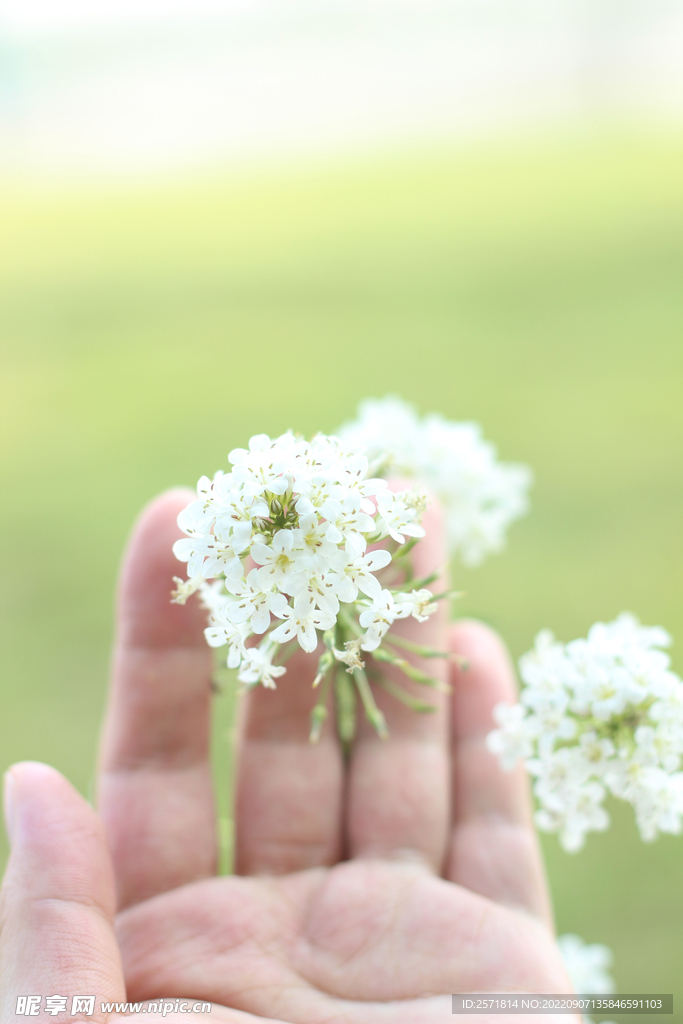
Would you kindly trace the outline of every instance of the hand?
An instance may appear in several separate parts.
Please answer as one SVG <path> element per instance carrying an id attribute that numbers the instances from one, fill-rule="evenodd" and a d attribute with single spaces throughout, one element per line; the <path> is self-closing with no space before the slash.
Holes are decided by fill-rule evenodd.
<path id="1" fill-rule="evenodd" d="M 103 1011 L 102 1001 L 125 1002 L 127 998 L 120 954 L 114 930 L 115 894 L 113 872 L 103 827 L 95 812 L 53 768 L 35 762 L 13 765 L 5 779 L 5 814 L 12 850 L 2 889 L 0 916 L 0 1021 L 5 1022 L 23 1020 L 16 1014 L 18 997 L 39 996 L 39 1012 L 27 1018 L 32 1021 L 112 1022 L 120 1019 L 128 1024 L 164 1024 L 204 1020 L 205 1024 L 267 1024 L 263 1019 L 214 1005 L 209 1012 L 126 1014 Z M 70 1015 L 74 995 L 95 996 L 94 1013 Z M 53 1016 L 46 1012 L 46 997 L 62 996 L 67 1007 Z"/>
<path id="2" fill-rule="evenodd" d="M 185 492 L 169 492 L 147 508 L 134 532 L 123 572 L 113 684 L 101 758 L 100 807 L 112 852 L 119 896 L 118 934 L 129 999 L 188 996 L 299 1024 L 433 1021 L 450 1019 L 450 992 L 571 991 L 552 936 L 550 909 L 524 776 L 502 774 L 484 746 L 494 703 L 515 698 L 514 676 L 501 642 L 483 625 L 465 622 L 449 628 L 441 614 L 412 635 L 438 648 L 446 644 L 470 663 L 466 671 L 450 664 L 451 697 L 435 694 L 439 711 L 422 717 L 380 693 L 376 696 L 389 724 L 390 738 L 382 742 L 363 720 L 347 766 L 330 724 L 316 747 L 307 741 L 314 659 L 292 658 L 276 692 L 254 690 L 243 705 L 239 729 L 236 816 L 236 877 L 215 877 L 216 838 L 209 755 L 211 653 L 203 639 L 204 614 L 198 606 L 169 604 L 177 514 L 190 498 Z M 417 574 L 445 564 L 437 510 L 432 510 L 425 540 L 415 548 Z"/>

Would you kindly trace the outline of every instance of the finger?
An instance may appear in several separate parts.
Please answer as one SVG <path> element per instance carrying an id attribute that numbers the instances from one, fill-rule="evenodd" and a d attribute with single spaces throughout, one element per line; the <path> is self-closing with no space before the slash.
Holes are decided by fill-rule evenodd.
<path id="1" fill-rule="evenodd" d="M 341 857 L 342 837 L 343 762 L 333 720 L 328 719 L 318 743 L 309 742 L 310 716 L 319 694 L 312 688 L 317 662 L 316 656 L 298 651 L 287 663 L 287 673 L 279 679 L 275 691 L 259 687 L 245 695 L 239 720 L 236 798 L 236 870 L 242 874 L 272 873 L 277 874 L 334 864 Z"/>
<path id="2" fill-rule="evenodd" d="M 449 642 L 451 650 L 466 660 L 467 668 L 454 663 L 451 668 L 452 702 L 452 755 L 454 815 L 447 866 L 447 877 L 472 890 L 500 902 L 525 908 L 550 923 L 552 916 L 542 859 L 533 823 L 529 787 L 522 767 L 511 773 L 503 773 L 496 759 L 486 748 L 486 737 L 493 727 L 492 708 L 500 702 L 514 702 L 517 698 L 514 672 L 507 652 L 497 635 L 485 625 L 472 621 L 463 621 L 451 627 Z"/>
<path id="3" fill-rule="evenodd" d="M 48 766 L 29 762 L 13 766 L 6 775 L 5 811 L 12 852 L 2 888 L 2 930 L 0 950 L 0 1020 L 15 1019 L 19 997 L 40 996 L 39 1020 L 53 1019 L 44 1012 L 44 997 L 56 994 L 68 997 L 67 1009 L 71 1012 L 73 995 L 95 995 L 94 1019 L 101 1019 L 99 1001 L 125 999 L 125 987 L 113 926 L 115 904 L 114 879 L 103 828 L 94 811 L 58 772 Z"/>
<path id="4" fill-rule="evenodd" d="M 176 490 L 161 495 L 144 510 L 133 531 L 122 569 L 112 684 L 102 740 L 99 806 L 112 850 L 120 907 L 214 873 L 216 852 L 214 808 L 209 757 L 212 656 L 203 636 L 207 616 L 194 597 L 184 606 L 171 604 L 172 577 L 180 567 L 172 552 L 172 544 L 180 535 L 176 516 L 192 497 L 191 492 Z"/>
<path id="5" fill-rule="evenodd" d="M 403 704 L 377 686 L 373 687 L 374 696 L 387 721 L 388 739 L 381 739 L 359 711 L 358 732 L 350 762 L 347 819 L 349 851 L 352 857 L 416 857 L 425 861 L 436 871 L 441 871 L 446 845 L 450 810 L 449 733 L 446 695 L 412 682 L 400 670 L 391 666 L 380 674 L 407 691 L 413 696 L 434 706 L 435 712 L 420 713 Z M 447 566 L 442 515 L 438 504 L 431 502 L 423 518 L 426 536 L 413 550 L 413 563 L 416 579 L 439 571 L 440 577 L 431 587 L 434 594 L 448 587 L 442 570 Z M 443 651 L 446 639 L 446 606 L 441 601 L 437 610 L 424 624 L 411 619 L 397 622 L 385 640 L 397 633 L 417 643 Z M 421 660 L 406 653 L 407 658 L 425 672 L 445 682 L 446 666 L 442 659 Z M 373 664 L 370 655 L 366 666 L 369 670 Z"/>

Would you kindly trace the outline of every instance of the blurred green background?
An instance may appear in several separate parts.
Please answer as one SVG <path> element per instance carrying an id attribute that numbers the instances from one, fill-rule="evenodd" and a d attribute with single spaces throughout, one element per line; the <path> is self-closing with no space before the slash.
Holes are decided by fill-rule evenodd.
<path id="1" fill-rule="evenodd" d="M 92 793 L 93 766 L 107 678 L 114 584 L 122 546 L 137 511 L 156 491 L 226 466 L 226 453 L 256 432 L 332 430 L 353 414 L 359 398 L 393 393 L 454 419 L 478 419 L 505 459 L 527 462 L 536 470 L 532 514 L 512 528 L 507 551 L 473 572 L 455 567 L 455 585 L 467 591 L 458 609 L 494 623 L 518 657 L 545 626 L 567 641 L 625 608 L 670 630 L 679 641 L 673 665 L 683 671 L 683 138 L 652 134 L 473 145 L 340 164 L 106 189 L 37 191 L 5 188 L 0 197 L 0 273 L 2 350 L 2 642 L 3 696 L 0 737 L 2 764 L 33 757 L 57 765 L 83 792 Z M 583 853 L 566 856 L 552 836 L 545 843 L 560 929 L 613 947 L 617 980 L 623 992 L 683 992 L 683 838 L 664 837 L 648 847 L 638 839 L 630 810 L 616 807 L 611 831 L 590 837 Z M 222 698 L 216 731 L 221 767 L 226 764 L 227 699 Z"/>

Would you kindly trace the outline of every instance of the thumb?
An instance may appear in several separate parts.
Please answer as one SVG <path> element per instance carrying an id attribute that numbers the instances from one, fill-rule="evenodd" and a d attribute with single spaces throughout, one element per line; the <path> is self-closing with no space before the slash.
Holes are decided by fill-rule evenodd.
<path id="1" fill-rule="evenodd" d="M 5 777 L 5 814 L 12 851 L 1 891 L 0 972 L 0 1020 L 16 1019 L 18 997 L 41 996 L 37 1020 L 55 1020 L 46 1011 L 45 998 L 51 996 L 67 997 L 66 1013 L 71 1013 L 73 995 L 95 996 L 93 1020 L 98 1019 L 101 1000 L 125 1000 L 125 987 L 113 925 L 115 902 L 113 874 L 102 825 L 94 810 L 56 770 L 40 763 L 26 762 L 12 766 Z"/>

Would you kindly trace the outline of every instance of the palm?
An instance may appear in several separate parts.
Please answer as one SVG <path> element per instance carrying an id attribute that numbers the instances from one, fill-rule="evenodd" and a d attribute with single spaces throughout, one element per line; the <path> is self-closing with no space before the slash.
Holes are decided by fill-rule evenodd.
<path id="1" fill-rule="evenodd" d="M 270 880 L 234 878 L 208 880 L 178 889 L 124 914 L 120 924 L 130 998 L 143 999 L 188 994 L 257 1014 L 301 1023 L 342 1019 L 349 1024 L 386 1019 L 387 1003 L 397 1001 L 391 1012 L 392 1021 L 416 1023 L 450 1013 L 450 992 L 468 991 L 561 990 L 566 986 L 543 925 L 436 877 L 418 865 L 369 861 L 343 863 L 331 869 L 315 869 Z"/>

